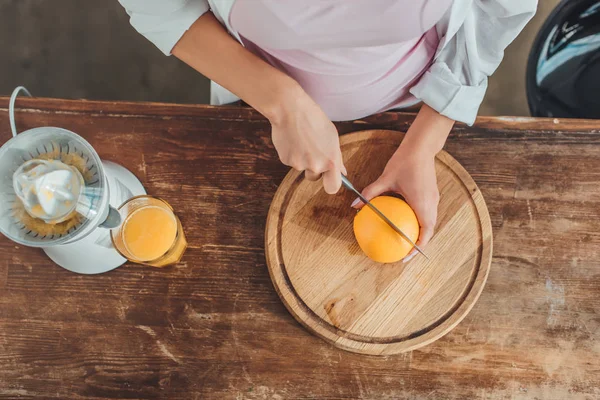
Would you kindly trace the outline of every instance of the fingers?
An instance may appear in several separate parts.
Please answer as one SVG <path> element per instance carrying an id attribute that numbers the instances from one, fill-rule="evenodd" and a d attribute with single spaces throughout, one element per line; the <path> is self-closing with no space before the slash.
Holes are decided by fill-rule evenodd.
<path id="1" fill-rule="evenodd" d="M 426 248 L 425 247 L 433 236 L 434 229 L 428 226 L 426 227 L 421 227 L 420 232 L 419 238 L 416 244 L 422 249 Z M 403 260 L 404 264 L 408 262 L 420 253 L 414 248 Z"/>
<path id="2" fill-rule="evenodd" d="M 366 199 L 370 201 L 372 199 L 389 190 L 390 187 L 386 179 L 380 177 L 380 178 L 367 187 L 363 190 L 362 194 Z M 362 201 L 358 198 L 350 205 L 354 208 L 360 208 L 364 205 Z"/>
<path id="3" fill-rule="evenodd" d="M 327 194 L 334 194 L 338 192 L 341 186 L 341 174 L 347 175 L 347 170 L 343 163 L 342 157 L 340 152 L 337 158 L 321 164 L 313 161 L 305 170 L 305 179 L 312 181 L 316 181 L 323 177 L 323 187 Z"/>
<path id="4" fill-rule="evenodd" d="M 401 261 L 404 263 L 406 263 L 413 259 L 418 253 L 419 252 L 415 249 L 414 249 Z"/>
<path id="5" fill-rule="evenodd" d="M 419 238 L 417 244 L 419 247 L 423 248 L 428 244 L 434 233 L 434 229 L 435 221 L 433 224 L 429 224 L 421 227 Z"/>
<path id="6" fill-rule="evenodd" d="M 314 167 L 311 169 L 305 169 L 305 178 L 310 181 L 316 181 L 323 177 L 323 186 L 325 191 L 329 194 L 334 194 L 338 192 L 341 186 L 341 173 L 346 173 L 345 167 L 335 167 L 330 168 L 318 168 Z"/>
<path id="7" fill-rule="evenodd" d="M 347 175 L 347 170 L 343 163 L 341 151 L 338 146 L 335 158 L 329 162 L 327 166 L 327 170 L 323 172 L 323 184 L 325 192 L 329 194 L 333 194 L 337 193 L 340 189 L 342 184 L 341 175 Z"/>
<path id="8" fill-rule="evenodd" d="M 418 240 L 416 244 L 422 249 L 425 248 L 433 236 L 435 227 L 437 220 L 437 208 L 439 200 L 439 196 L 433 196 L 429 201 L 418 203 L 419 205 L 415 204 L 414 208 L 420 227 L 420 232 Z M 418 254 L 418 250 L 414 249 L 402 260 L 406 263 Z"/>
<path id="9" fill-rule="evenodd" d="M 334 194 L 338 192 L 342 184 L 340 170 L 337 168 L 326 171 L 323 175 L 323 184 L 325 192 L 329 194 Z"/>
<path id="10" fill-rule="evenodd" d="M 310 181 L 316 181 L 320 179 L 322 174 L 320 173 L 314 172 L 310 170 L 306 170 L 305 173 L 305 178 Z"/>
<path id="11" fill-rule="evenodd" d="M 347 170 L 345 166 L 340 152 L 339 161 L 339 162 L 341 173 L 345 176 L 349 175 L 348 174 Z"/>
<path id="12" fill-rule="evenodd" d="M 433 236 L 435 230 L 429 226 L 421 227 L 420 231 L 419 238 L 416 244 L 422 249 L 426 248 L 425 247 Z M 414 248 L 403 260 L 404 264 L 408 262 L 420 253 Z"/>

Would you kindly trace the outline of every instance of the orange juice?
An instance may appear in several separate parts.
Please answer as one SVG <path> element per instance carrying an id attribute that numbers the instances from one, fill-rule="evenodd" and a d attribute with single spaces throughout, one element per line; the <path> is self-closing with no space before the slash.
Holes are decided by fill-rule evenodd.
<path id="1" fill-rule="evenodd" d="M 142 261 L 149 261 L 157 259 L 167 253 L 175 241 L 177 234 L 177 222 L 173 214 L 162 208 L 155 206 L 147 206 L 134 211 L 125 221 L 122 233 L 123 237 L 123 242 L 129 253 L 136 259 Z"/>
<path id="2" fill-rule="evenodd" d="M 114 246 L 119 253 L 130 261 L 157 267 L 161 267 L 174 264 L 180 261 L 187 247 L 187 243 L 181 223 L 168 203 L 161 199 L 150 196 L 145 195 L 132 198 L 123 204 L 119 209 L 123 222 L 119 227 L 111 230 L 111 236 Z"/>

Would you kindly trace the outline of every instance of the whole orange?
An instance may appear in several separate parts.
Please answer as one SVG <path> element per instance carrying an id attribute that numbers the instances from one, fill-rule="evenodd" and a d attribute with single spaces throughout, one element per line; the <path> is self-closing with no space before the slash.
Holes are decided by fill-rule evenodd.
<path id="1" fill-rule="evenodd" d="M 355 216 L 353 226 L 355 236 L 360 247 L 365 254 L 374 261 L 382 263 L 392 263 L 403 259 L 414 247 L 395 231 L 368 206 L 364 206 Z M 381 196 L 371 199 L 371 203 L 387 217 L 415 243 L 419 236 L 419 223 L 413 210 L 404 200 L 390 196 Z"/>

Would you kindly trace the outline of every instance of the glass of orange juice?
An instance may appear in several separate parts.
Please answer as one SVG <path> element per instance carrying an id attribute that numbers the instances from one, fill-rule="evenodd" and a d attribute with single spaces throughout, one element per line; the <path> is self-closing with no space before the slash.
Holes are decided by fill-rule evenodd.
<path id="1" fill-rule="evenodd" d="M 180 220 L 175 214 L 171 206 L 165 201 L 156 197 L 143 195 L 132 198 L 120 206 L 118 210 L 123 221 L 119 227 L 111 230 L 111 236 L 114 246 L 122 256 L 133 262 L 158 267 L 174 264 L 180 261 L 187 247 L 187 243 Z"/>

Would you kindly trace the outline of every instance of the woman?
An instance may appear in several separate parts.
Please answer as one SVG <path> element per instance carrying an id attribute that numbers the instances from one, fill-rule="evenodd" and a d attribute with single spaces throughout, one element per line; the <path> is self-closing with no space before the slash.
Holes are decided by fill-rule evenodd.
<path id="1" fill-rule="evenodd" d="M 439 197 L 434 166 L 434 157 L 442 148 L 455 121 L 472 124 L 487 87 L 487 79 L 499 65 L 505 49 L 535 13 L 537 0 L 141 0 L 119 0 L 131 16 L 131 25 L 167 55 L 172 54 L 212 80 L 211 104 L 223 104 L 242 99 L 268 118 L 272 126 L 272 140 L 282 162 L 304 173 L 308 179 L 315 180 L 322 176 L 324 188 L 328 193 L 336 193 L 341 185 L 341 173 L 346 173 L 341 154 L 337 130 L 331 121 L 357 119 L 374 113 L 423 103 L 415 121 L 380 177 L 363 191 L 368 200 L 388 190 L 401 193 L 417 214 L 421 229 L 418 245 L 425 246 L 432 236 L 436 222 Z M 361 207 L 357 198 L 352 206 Z"/>

